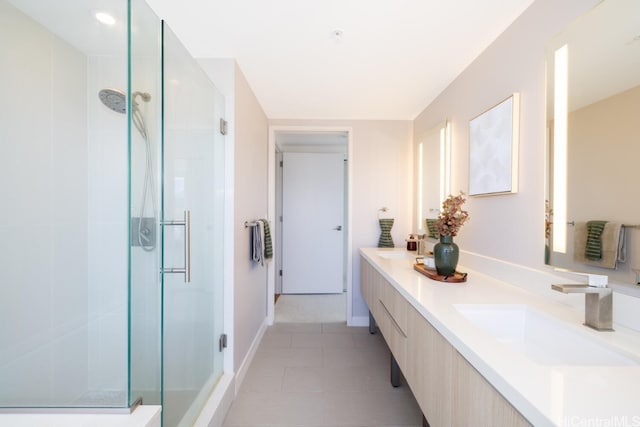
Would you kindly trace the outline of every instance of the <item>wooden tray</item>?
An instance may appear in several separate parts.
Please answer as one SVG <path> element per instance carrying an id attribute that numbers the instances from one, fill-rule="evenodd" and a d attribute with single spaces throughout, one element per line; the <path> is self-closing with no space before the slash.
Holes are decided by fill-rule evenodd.
<path id="1" fill-rule="evenodd" d="M 454 275 L 450 276 L 439 275 L 435 269 L 431 269 L 424 266 L 424 264 L 414 264 L 414 269 L 424 275 L 433 280 L 437 281 L 453 283 L 457 283 L 466 282 L 467 273 L 455 272 Z"/>

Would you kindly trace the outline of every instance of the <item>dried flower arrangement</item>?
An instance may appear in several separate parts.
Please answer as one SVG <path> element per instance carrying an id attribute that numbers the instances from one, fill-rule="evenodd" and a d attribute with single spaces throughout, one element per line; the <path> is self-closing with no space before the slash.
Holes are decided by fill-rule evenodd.
<path id="1" fill-rule="evenodd" d="M 443 236 L 456 236 L 462 226 L 469 218 L 468 212 L 462 209 L 462 206 L 465 202 L 464 193 L 460 192 L 458 196 L 449 195 L 442 205 L 442 209 L 438 217 L 437 224 L 439 234 Z"/>
<path id="2" fill-rule="evenodd" d="M 551 207 L 549 200 L 545 200 L 545 238 L 548 239 L 550 238 L 552 225 L 553 225 L 553 210 Z"/>

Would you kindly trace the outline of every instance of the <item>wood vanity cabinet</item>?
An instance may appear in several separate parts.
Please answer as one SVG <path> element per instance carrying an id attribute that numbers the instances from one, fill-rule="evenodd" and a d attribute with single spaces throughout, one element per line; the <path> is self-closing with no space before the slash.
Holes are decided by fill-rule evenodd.
<path id="1" fill-rule="evenodd" d="M 407 347 L 407 312 L 409 304 L 368 262 L 361 260 L 361 289 L 363 297 L 375 319 L 378 327 L 398 364 L 403 372 L 406 365 Z"/>
<path id="2" fill-rule="evenodd" d="M 422 411 L 431 427 L 480 425 L 487 426 L 530 426 L 526 419 L 498 392 L 481 375 L 412 305 L 363 257 L 361 263 L 361 288 L 362 294 L 383 336 L 400 367 Z"/>

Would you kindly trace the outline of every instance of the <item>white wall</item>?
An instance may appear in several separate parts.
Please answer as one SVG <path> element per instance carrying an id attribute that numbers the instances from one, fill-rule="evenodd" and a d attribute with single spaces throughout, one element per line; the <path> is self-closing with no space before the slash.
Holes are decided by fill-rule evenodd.
<path id="1" fill-rule="evenodd" d="M 407 235 L 413 231 L 411 220 L 413 186 L 412 179 L 412 125 L 410 121 L 360 121 L 338 120 L 271 120 L 270 125 L 277 126 L 347 127 L 352 129 L 352 139 L 351 156 L 348 163 L 353 179 L 351 191 L 352 245 L 352 316 L 363 318 L 368 317 L 368 310 L 360 294 L 359 283 L 360 258 L 358 248 L 377 246 L 380 230 L 378 222 L 378 210 L 383 206 L 389 208 L 389 213 L 395 218 L 392 235 L 396 247 L 404 247 Z"/>
<path id="2" fill-rule="evenodd" d="M 544 256 L 545 119 L 545 43 L 566 25 L 594 5 L 596 0 L 570 0 L 559 2 L 552 0 L 537 0 L 491 45 L 436 98 L 414 121 L 414 137 L 416 138 L 440 120 L 449 119 L 452 125 L 452 194 L 460 190 L 468 192 L 468 152 L 469 120 L 491 107 L 514 92 L 520 92 L 520 124 L 519 193 L 512 195 L 469 198 L 466 207 L 470 214 L 470 220 L 462 229 L 455 241 L 465 250 L 535 268 L 544 268 Z"/>

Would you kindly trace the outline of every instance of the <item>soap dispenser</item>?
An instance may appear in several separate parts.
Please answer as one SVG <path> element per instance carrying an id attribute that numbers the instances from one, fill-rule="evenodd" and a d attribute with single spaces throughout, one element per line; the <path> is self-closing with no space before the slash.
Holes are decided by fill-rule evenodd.
<path id="1" fill-rule="evenodd" d="M 407 251 L 416 251 L 417 249 L 417 244 L 416 235 L 412 234 L 410 234 L 406 240 L 407 244 Z"/>

